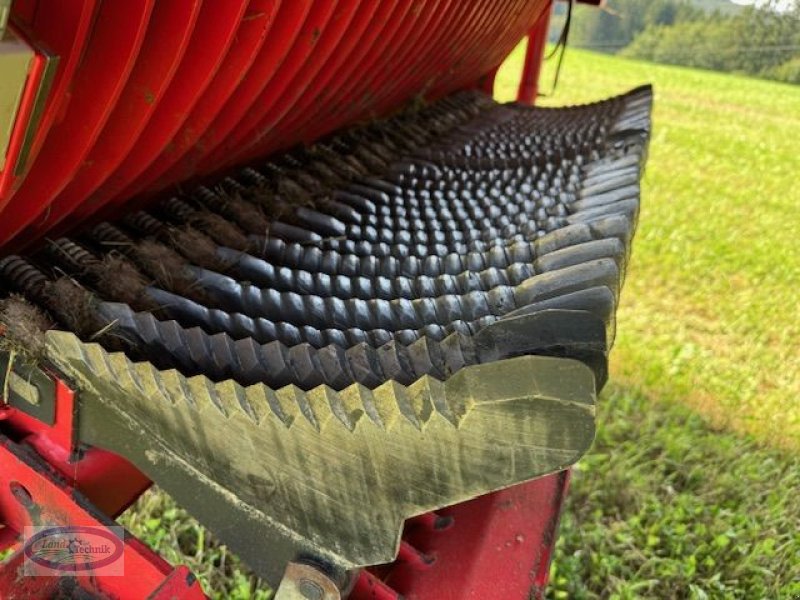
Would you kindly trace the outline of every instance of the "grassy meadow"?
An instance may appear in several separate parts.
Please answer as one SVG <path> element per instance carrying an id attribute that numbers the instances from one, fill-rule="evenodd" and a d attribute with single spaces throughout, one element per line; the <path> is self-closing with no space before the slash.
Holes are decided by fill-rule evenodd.
<path id="1" fill-rule="evenodd" d="M 612 381 L 600 401 L 598 442 L 576 469 L 552 572 L 551 598 L 800 599 L 800 287 L 800 88 L 740 77 L 651 64 L 568 49 L 557 90 L 541 103 L 557 105 L 595 100 L 649 81 L 655 85 L 654 129 L 643 193 L 643 207 L 618 317 L 618 333 L 612 361 Z M 270 593 L 238 565 L 237 560 L 164 495 L 150 491 L 122 521 L 172 561 L 188 563 L 216 598 L 268 598 Z M 497 75 L 496 95 L 503 100 L 513 99 L 523 54 L 520 47 Z M 542 79 L 545 93 L 551 91 L 551 64 Z"/>
<path id="2" fill-rule="evenodd" d="M 635 61 L 570 49 L 565 58 L 558 89 L 541 104 L 556 105 L 584 102 L 618 93 L 641 83 L 652 82 L 655 88 L 654 128 L 643 192 L 643 206 L 631 264 L 621 305 L 613 361 L 615 379 L 682 402 L 712 418 L 715 424 L 788 448 L 800 450 L 800 180 L 800 87 L 722 74 Z M 513 73 L 524 57 L 518 48 L 498 77 L 497 94 L 500 99 L 513 99 L 516 88 Z M 542 80 L 545 93 L 551 91 L 552 73 L 546 70 Z"/>

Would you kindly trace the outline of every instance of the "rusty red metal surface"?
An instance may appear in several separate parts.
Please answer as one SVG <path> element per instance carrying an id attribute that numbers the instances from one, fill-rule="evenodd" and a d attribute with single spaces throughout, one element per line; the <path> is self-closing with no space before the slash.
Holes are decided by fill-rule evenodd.
<path id="1" fill-rule="evenodd" d="M 97 509 L 70 482 L 44 462 L 29 446 L 17 444 L 5 436 L 0 436 L 0 463 L 3 467 L 0 489 L 0 515 L 3 527 L 0 531 L 0 550 L 13 550 L 0 569 L 0 598 L 7 600 L 28 600 L 32 598 L 71 597 L 84 597 L 75 594 L 77 589 L 102 597 L 160 600 L 199 600 L 205 597 L 199 584 L 185 567 L 173 568 L 138 540 L 127 535 L 122 541 L 125 576 L 102 576 L 90 571 L 63 577 L 27 577 L 22 575 L 24 552 L 19 537 L 26 526 L 87 526 L 101 530 L 115 523 Z"/>
<path id="2" fill-rule="evenodd" d="M 465 4 L 449 0 L 415 3 L 404 1 L 324 0 L 200 0 L 101 2 L 91 0 L 57 3 L 22 0 L 13 3 L 13 22 L 40 48 L 47 48 L 61 59 L 24 173 L 2 172 L 0 195 L 0 244 L 26 245 L 59 228 L 67 229 L 101 211 L 146 198 L 172 185 L 247 163 L 280 149 L 311 140 L 356 121 L 388 113 L 416 96 L 435 98 L 461 88 L 478 86 L 537 22 L 551 0 L 480 0 Z"/>

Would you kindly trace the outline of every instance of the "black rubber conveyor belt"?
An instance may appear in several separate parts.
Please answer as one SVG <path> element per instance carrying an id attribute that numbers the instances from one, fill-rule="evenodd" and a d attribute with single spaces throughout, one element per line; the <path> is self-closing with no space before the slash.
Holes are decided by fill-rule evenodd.
<path id="1" fill-rule="evenodd" d="M 176 368 L 185 374 L 279 386 L 291 383 L 307 390 L 323 382 L 338 390 L 356 381 L 373 388 L 391 378 L 406 383 L 426 373 L 443 379 L 462 366 L 489 360 L 490 352 L 476 351 L 475 336 L 510 319 L 518 326 L 545 310 L 555 319 L 557 311 L 584 312 L 603 322 L 609 344 L 614 332 L 613 316 L 638 214 L 640 181 L 649 137 L 650 88 L 643 87 L 603 102 L 559 109 L 496 104 L 482 94 L 469 92 L 341 134 L 193 192 L 50 244 L 44 252 L 30 258 L 6 257 L 0 264 L 2 285 L 49 309 L 60 323 L 85 338 L 107 327 L 99 341 L 165 368 Z M 91 306 L 93 318 L 80 322 L 53 298 L 50 288 L 65 272 Z M 539 352 L 580 356 L 583 346 L 570 335 L 561 341 L 554 332 L 549 343 L 537 346 Z M 518 348 L 503 348 L 501 354 L 510 356 L 527 351 L 516 337 Z M 129 277 L 119 278 L 119 264 Z"/>

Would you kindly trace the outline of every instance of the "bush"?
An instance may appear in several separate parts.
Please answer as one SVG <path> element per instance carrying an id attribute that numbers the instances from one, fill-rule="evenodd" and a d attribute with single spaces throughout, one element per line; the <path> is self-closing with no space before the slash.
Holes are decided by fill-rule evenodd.
<path id="1" fill-rule="evenodd" d="M 764 73 L 765 77 L 779 81 L 796 84 L 800 84 L 800 56 L 789 60 L 780 65 L 777 66 L 770 69 Z"/>

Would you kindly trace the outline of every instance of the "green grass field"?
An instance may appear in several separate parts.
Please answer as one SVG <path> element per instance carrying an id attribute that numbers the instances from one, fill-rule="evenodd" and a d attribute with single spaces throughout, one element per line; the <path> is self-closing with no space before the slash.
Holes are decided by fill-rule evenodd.
<path id="1" fill-rule="evenodd" d="M 800 88 L 733 76 L 648 64 L 568 49 L 558 90 L 542 103 L 557 105 L 598 99 L 650 81 L 656 89 L 654 125 L 639 228 L 619 314 L 612 382 L 600 400 L 598 443 L 576 469 L 553 568 L 550 598 L 800 599 L 800 399 L 800 130 Z M 187 562 L 218 598 L 268 597 L 268 593 L 218 544 L 163 495 L 149 492 L 125 518 L 125 523 L 174 562 Z M 498 98 L 513 99 L 522 55 L 518 48 L 498 75 Z M 548 70 L 543 79 L 546 92 L 553 77 Z"/>
<path id="2" fill-rule="evenodd" d="M 542 104 L 565 104 L 583 102 L 615 94 L 644 82 L 655 84 L 654 128 L 643 192 L 643 205 L 632 261 L 619 314 L 619 332 L 614 354 L 615 380 L 638 385 L 659 396 L 677 399 L 711 417 L 717 425 L 754 435 L 770 443 L 800 450 L 800 242 L 800 87 L 728 75 L 628 60 L 568 49 L 558 90 Z M 519 48 L 506 64 L 498 80 L 498 97 L 511 100 L 515 92 L 513 73 L 523 59 Z M 548 70 L 542 79 L 548 92 L 552 77 Z"/>

